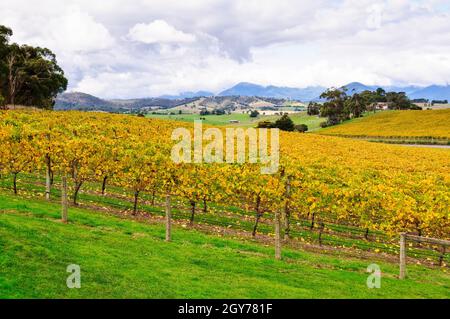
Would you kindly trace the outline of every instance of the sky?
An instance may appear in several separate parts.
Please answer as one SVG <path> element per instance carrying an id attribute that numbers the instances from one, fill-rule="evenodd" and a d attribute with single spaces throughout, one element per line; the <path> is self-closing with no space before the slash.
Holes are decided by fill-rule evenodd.
<path id="1" fill-rule="evenodd" d="M 55 53 L 69 80 L 69 91 L 79 91 L 105 98 L 134 98 L 201 90 L 217 93 L 240 82 L 293 87 L 322 86 L 340 86 L 355 81 L 371 85 L 414 85 L 447 84 L 450 80 L 450 0 L 266 0 L 107 0 L 0 0 L 0 23 L 13 29 L 12 41 L 47 47 Z"/>

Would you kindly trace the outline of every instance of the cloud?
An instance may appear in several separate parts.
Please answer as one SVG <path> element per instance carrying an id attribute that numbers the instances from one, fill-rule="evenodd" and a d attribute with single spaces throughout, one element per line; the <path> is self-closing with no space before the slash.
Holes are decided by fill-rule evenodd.
<path id="1" fill-rule="evenodd" d="M 128 34 L 128 38 L 134 41 L 138 41 L 146 44 L 163 43 L 187 43 L 194 42 L 196 38 L 194 35 L 185 33 L 176 29 L 165 21 L 163 20 L 156 20 L 148 24 L 140 23 L 135 25 L 130 29 Z"/>
<path id="2" fill-rule="evenodd" d="M 173 0 L 106 0 L 42 0 L 38 2 L 26 0 L 1 0 L 0 5 L 0 23 L 12 27 L 14 31 L 13 41 L 49 47 L 55 52 L 68 77 L 71 90 L 80 90 L 106 97 L 137 97 L 167 94 L 203 89 L 217 92 L 240 81 L 301 87 L 309 85 L 337 86 L 352 81 L 360 81 L 369 84 L 445 84 L 450 77 L 450 29 L 448 0 L 276 0 L 214 0 L 179 1 Z"/>

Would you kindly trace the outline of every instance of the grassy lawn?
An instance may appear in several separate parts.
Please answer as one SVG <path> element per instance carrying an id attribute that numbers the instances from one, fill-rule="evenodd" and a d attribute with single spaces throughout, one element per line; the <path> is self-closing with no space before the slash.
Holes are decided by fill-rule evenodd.
<path id="1" fill-rule="evenodd" d="M 273 248 L 253 242 L 210 235 L 176 226 L 173 233 L 174 242 L 164 243 L 164 225 L 147 223 L 124 219 L 97 212 L 73 208 L 69 209 L 69 224 L 65 225 L 59 222 L 60 208 L 58 204 L 32 199 L 25 199 L 1 192 L 0 197 L 0 298 L 123 298 L 127 297 L 140 298 L 409 298 L 448 298 L 450 291 L 450 277 L 445 269 L 432 269 L 419 265 L 408 265 L 409 277 L 402 282 L 396 278 L 398 266 L 379 260 L 361 260 L 301 251 L 284 249 L 284 261 L 273 260 Z M 371 262 L 380 265 L 383 275 L 380 289 L 368 289 L 366 285 L 367 274 L 365 270 Z M 81 268 L 82 289 L 67 289 L 66 284 L 68 264 L 78 264 Z"/>
<path id="2" fill-rule="evenodd" d="M 261 115 L 256 118 L 251 118 L 248 114 L 234 113 L 233 114 L 217 115 L 211 115 L 201 116 L 197 114 L 179 114 L 171 115 L 153 114 L 149 114 L 146 116 L 150 118 L 167 119 L 188 122 L 192 122 L 201 118 L 201 117 L 206 119 L 202 123 L 209 125 L 227 126 L 234 127 L 255 127 L 258 122 L 266 120 L 270 121 L 274 121 L 281 116 L 269 115 Z M 307 124 L 310 131 L 316 130 L 320 127 L 320 123 L 325 121 L 325 119 L 307 115 L 305 111 L 298 113 L 289 115 L 295 124 Z M 236 120 L 241 123 L 230 124 L 230 120 Z"/>

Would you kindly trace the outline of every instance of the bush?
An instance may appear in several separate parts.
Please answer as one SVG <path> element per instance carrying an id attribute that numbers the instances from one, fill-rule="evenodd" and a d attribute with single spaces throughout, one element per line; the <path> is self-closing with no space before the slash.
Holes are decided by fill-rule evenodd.
<path id="1" fill-rule="evenodd" d="M 275 121 L 275 128 L 279 128 L 280 130 L 287 131 L 293 131 L 294 129 L 294 124 L 287 114 L 283 114 L 282 117 Z"/>
<path id="2" fill-rule="evenodd" d="M 412 104 L 410 108 L 412 110 L 422 110 L 423 108 L 415 104 Z"/>
<path id="3" fill-rule="evenodd" d="M 259 112 L 256 110 L 252 110 L 250 114 L 250 115 L 251 118 L 255 118 L 259 116 Z"/>
<path id="4" fill-rule="evenodd" d="M 319 125 L 323 128 L 336 125 L 341 123 L 340 122 L 338 119 L 334 118 L 330 118 L 325 122 L 323 122 Z"/>
<path id="5" fill-rule="evenodd" d="M 4 106 L 5 101 L 4 97 L 0 94 L 0 108 Z"/>
<path id="6" fill-rule="evenodd" d="M 212 113 L 214 115 L 224 115 L 226 113 L 224 109 L 215 109 L 217 110 L 213 110 Z"/>
<path id="7" fill-rule="evenodd" d="M 294 128 L 295 131 L 303 133 L 308 131 L 308 126 L 305 124 L 298 124 L 300 125 L 295 125 Z"/>
<path id="8" fill-rule="evenodd" d="M 258 123 L 257 128 L 273 128 L 275 127 L 273 122 L 267 121 L 262 121 Z"/>

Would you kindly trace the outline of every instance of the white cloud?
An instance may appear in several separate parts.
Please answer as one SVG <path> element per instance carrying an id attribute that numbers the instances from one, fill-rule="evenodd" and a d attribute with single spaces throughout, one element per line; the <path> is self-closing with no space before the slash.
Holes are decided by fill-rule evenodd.
<path id="1" fill-rule="evenodd" d="M 135 25 L 129 30 L 128 37 L 129 39 L 147 44 L 162 43 L 189 43 L 195 41 L 195 36 L 191 34 L 188 34 L 176 29 L 165 21 L 163 20 L 156 20 L 148 24 L 140 23 Z"/>
<path id="2" fill-rule="evenodd" d="M 0 23 L 12 27 L 15 33 L 13 41 L 48 47 L 54 51 L 69 78 L 70 88 L 105 97 L 137 97 L 177 93 L 181 91 L 206 89 L 215 92 L 241 81 L 300 87 L 311 85 L 336 86 L 355 80 L 371 84 L 444 84 L 450 79 L 450 15 L 447 0 L 279 0 L 275 1 L 253 0 L 202 0 L 190 1 L 164 0 L 137 0 L 132 2 L 124 0 L 43 0 L 39 1 L 19 0 L 1 0 L 0 5 Z"/>

